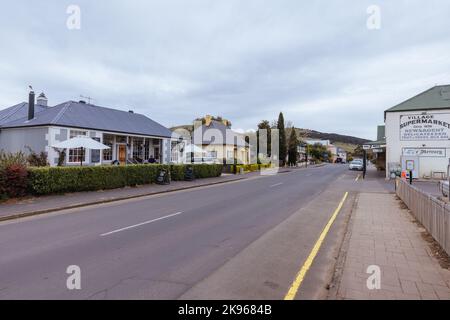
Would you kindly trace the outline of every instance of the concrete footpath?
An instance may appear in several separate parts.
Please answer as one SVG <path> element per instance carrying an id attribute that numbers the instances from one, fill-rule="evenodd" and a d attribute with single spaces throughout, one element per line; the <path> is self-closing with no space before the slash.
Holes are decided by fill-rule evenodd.
<path id="1" fill-rule="evenodd" d="M 394 193 L 384 192 L 372 192 L 364 190 L 364 181 L 353 205 L 353 211 L 339 256 L 334 278 L 328 298 L 333 299 L 450 299 L 450 271 L 440 266 L 438 259 L 433 256 L 433 251 L 429 242 L 424 239 L 425 229 L 418 225 L 403 203 L 399 200 Z M 377 267 L 380 272 L 379 283 L 379 289 L 377 289 L 376 273 Z"/>

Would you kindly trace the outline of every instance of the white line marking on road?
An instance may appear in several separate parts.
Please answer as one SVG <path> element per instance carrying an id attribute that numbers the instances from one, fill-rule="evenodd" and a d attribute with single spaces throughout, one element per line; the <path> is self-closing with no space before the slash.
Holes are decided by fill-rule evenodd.
<path id="1" fill-rule="evenodd" d="M 310 173 L 305 176 L 308 177 L 312 176 L 312 173 Z"/>
<path id="2" fill-rule="evenodd" d="M 358 174 L 354 181 L 357 182 L 359 180 L 360 176 L 360 174 Z"/>
<path id="3" fill-rule="evenodd" d="M 158 218 L 147 221 L 137 224 L 122 228 L 118 229 L 105 233 L 104 233 L 99 236 L 105 236 L 113 234 L 119 232 L 134 228 L 144 225 L 148 224 L 165 219 L 166 219 L 180 214 L 184 212 L 178 212 L 171 214 Z"/>
<path id="4" fill-rule="evenodd" d="M 284 184 L 281 182 L 270 186 L 270 188 L 278 186 Z"/>

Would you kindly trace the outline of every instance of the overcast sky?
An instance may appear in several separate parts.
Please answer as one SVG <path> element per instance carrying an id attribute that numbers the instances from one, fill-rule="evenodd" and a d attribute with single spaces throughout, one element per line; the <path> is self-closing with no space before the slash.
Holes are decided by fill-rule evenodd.
<path id="1" fill-rule="evenodd" d="M 376 139 L 376 125 L 383 123 L 384 110 L 434 85 L 450 83 L 450 1 L 339 1 L 259 0 L 99 1 L 26 1 L 16 0 L 3 4 L 0 10 L 0 110 L 27 99 L 27 85 L 32 84 L 37 94 L 44 90 L 51 106 L 67 100 L 80 100 L 80 94 L 93 97 L 94 104 L 142 113 L 166 126 L 185 124 L 204 114 L 221 115 L 233 122 L 233 129 L 252 129 L 262 119 L 274 120 L 280 111 L 297 127 L 357 136 L 369 139 Z M 77 4 L 81 10 L 81 29 L 67 29 L 67 6 Z M 381 9 L 381 29 L 367 29 L 368 8 L 373 3 Z"/>

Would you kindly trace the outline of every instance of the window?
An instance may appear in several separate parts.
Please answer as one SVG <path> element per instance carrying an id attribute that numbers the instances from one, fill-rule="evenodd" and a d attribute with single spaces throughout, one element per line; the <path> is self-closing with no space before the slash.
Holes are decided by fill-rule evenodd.
<path id="1" fill-rule="evenodd" d="M 103 144 L 104 144 L 110 147 L 110 149 L 104 149 L 103 152 L 103 160 L 106 161 L 112 161 L 113 151 L 114 137 L 113 135 L 105 134 L 103 136 Z"/>
<path id="2" fill-rule="evenodd" d="M 150 140 L 147 138 L 146 140 L 145 138 L 144 149 L 144 160 L 148 160 L 150 155 L 149 153 L 150 149 L 149 151 L 150 144 Z"/>
<path id="3" fill-rule="evenodd" d="M 127 143 L 127 137 L 125 136 L 116 136 L 116 142 L 119 143 Z"/>
<path id="4" fill-rule="evenodd" d="M 72 163 L 84 161 L 85 163 L 85 154 L 86 154 L 85 150 L 82 150 L 82 148 L 76 148 L 74 149 L 69 149 L 68 156 L 68 162 L 72 162 Z M 70 138 L 72 138 L 82 135 L 80 136 L 85 136 L 87 135 L 87 131 L 75 130 L 70 130 Z"/>
<path id="5" fill-rule="evenodd" d="M 92 149 L 90 152 L 91 159 L 91 163 L 100 163 L 100 150 L 98 150 Z M 93 139 L 98 142 L 100 142 L 100 138 L 96 137 L 95 137 L 91 139 Z"/>
<path id="6" fill-rule="evenodd" d="M 210 151 L 210 155 L 213 159 L 217 159 L 217 151 Z"/>
<path id="7" fill-rule="evenodd" d="M 171 162 L 177 163 L 178 162 L 179 154 L 179 150 L 177 141 L 171 141 Z"/>
<path id="8" fill-rule="evenodd" d="M 143 153 L 144 142 L 143 138 L 139 138 L 135 137 L 133 139 L 133 159 L 141 159 L 142 161 Z"/>
<path id="9" fill-rule="evenodd" d="M 232 151 L 228 150 L 227 153 L 227 159 L 233 159 L 234 157 L 234 151 Z"/>

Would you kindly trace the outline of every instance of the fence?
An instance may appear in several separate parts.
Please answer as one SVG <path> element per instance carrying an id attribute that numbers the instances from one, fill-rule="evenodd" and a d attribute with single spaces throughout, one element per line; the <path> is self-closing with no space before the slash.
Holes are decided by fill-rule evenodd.
<path id="1" fill-rule="evenodd" d="M 411 211 L 416 218 L 427 230 L 448 254 L 450 254 L 450 205 L 420 190 L 403 179 L 397 178 L 396 181 L 396 193 Z"/>

